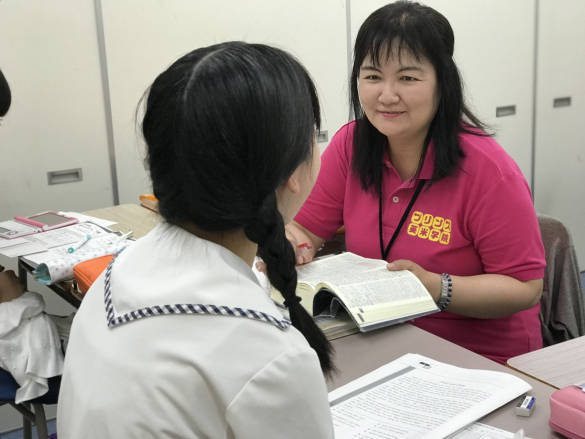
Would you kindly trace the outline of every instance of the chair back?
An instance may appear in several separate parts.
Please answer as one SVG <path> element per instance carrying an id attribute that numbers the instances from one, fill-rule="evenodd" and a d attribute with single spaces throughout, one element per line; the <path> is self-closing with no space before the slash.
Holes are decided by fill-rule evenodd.
<path id="1" fill-rule="evenodd" d="M 43 395 L 32 400 L 17 404 L 15 401 L 16 396 L 16 392 L 19 386 L 10 373 L 5 370 L 0 368 L 0 405 L 8 403 L 21 413 L 23 417 L 24 438 L 32 438 L 32 425 L 34 424 L 37 429 L 37 437 L 44 438 L 49 437 L 45 413 L 43 404 L 57 404 L 61 380 L 61 376 L 56 376 L 48 379 L 49 391 Z M 56 437 L 51 435 L 50 438 Z"/>
<path id="2" fill-rule="evenodd" d="M 583 292 L 577 259 L 571 236 L 568 230 L 560 220 L 538 213 L 538 219 L 545 251 L 546 263 L 547 265 L 543 281 L 543 290 L 540 313 L 541 325 L 544 347 L 574 338 L 585 335 L 585 313 Z"/>

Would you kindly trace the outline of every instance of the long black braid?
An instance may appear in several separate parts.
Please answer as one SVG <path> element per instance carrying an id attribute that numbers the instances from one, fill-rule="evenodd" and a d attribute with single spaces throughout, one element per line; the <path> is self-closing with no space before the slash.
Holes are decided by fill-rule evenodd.
<path id="1" fill-rule="evenodd" d="M 245 228 L 244 230 L 249 239 L 259 244 L 259 255 L 266 264 L 268 277 L 272 285 L 279 290 L 285 300 L 284 304 L 288 308 L 292 324 L 303 334 L 311 346 L 316 352 L 319 358 L 322 370 L 326 373 L 330 373 L 333 369 L 333 364 L 331 358 L 332 348 L 322 331 L 318 328 L 313 319 L 300 303 L 300 297 L 296 296 L 297 274 L 295 266 L 295 256 L 294 251 L 285 234 L 283 219 L 276 206 L 276 196 L 272 192 L 263 202 L 256 220 Z"/>

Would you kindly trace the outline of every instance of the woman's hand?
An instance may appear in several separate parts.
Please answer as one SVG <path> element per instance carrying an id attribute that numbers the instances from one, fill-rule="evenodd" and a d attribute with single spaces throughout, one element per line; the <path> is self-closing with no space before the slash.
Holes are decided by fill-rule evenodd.
<path id="1" fill-rule="evenodd" d="M 478 318 L 495 318 L 504 317 L 529 308 L 537 304 L 540 299 L 542 291 L 542 279 L 521 281 L 510 276 L 498 274 L 482 274 L 470 276 L 451 276 L 453 284 L 453 290 L 452 299 L 448 311 L 469 317 Z M 441 289 L 441 279 L 440 274 L 429 272 L 410 260 L 397 260 L 386 265 L 390 271 L 408 270 L 415 274 L 431 294 L 435 301 L 439 300 Z"/>
<path id="2" fill-rule="evenodd" d="M 287 238 L 291 244 L 295 253 L 296 264 L 299 265 L 305 264 L 311 261 L 322 244 L 325 241 L 310 232 L 302 226 L 292 221 L 285 226 L 285 233 Z M 266 264 L 262 261 L 258 261 L 255 266 L 257 270 L 263 273 L 266 273 Z"/>
<path id="3" fill-rule="evenodd" d="M 295 253 L 296 263 L 297 265 L 301 265 L 311 261 L 322 244 L 323 244 L 324 240 L 315 235 L 299 224 L 293 221 L 292 221 L 285 226 L 286 236 L 293 248 Z"/>
<path id="4" fill-rule="evenodd" d="M 392 271 L 407 270 L 412 272 L 423 284 L 430 293 L 436 303 L 440 297 L 441 287 L 441 279 L 440 274 L 434 273 L 427 271 L 417 264 L 409 260 L 400 259 L 387 264 L 387 270 Z"/>

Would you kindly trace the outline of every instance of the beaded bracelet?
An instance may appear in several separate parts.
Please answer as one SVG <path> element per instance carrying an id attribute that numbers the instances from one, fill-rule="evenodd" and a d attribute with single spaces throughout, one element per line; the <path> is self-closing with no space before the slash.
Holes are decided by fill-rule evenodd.
<path id="1" fill-rule="evenodd" d="M 450 304 L 452 295 L 452 280 L 449 274 L 443 273 L 441 275 L 441 294 L 437 303 L 438 307 L 439 307 L 440 311 L 445 311 Z"/>

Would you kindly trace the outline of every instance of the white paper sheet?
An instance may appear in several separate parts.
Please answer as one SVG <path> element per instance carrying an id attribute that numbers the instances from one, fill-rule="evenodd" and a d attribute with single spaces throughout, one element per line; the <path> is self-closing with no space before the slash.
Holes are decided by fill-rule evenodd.
<path id="1" fill-rule="evenodd" d="M 88 234 L 94 237 L 103 236 L 111 233 L 96 225 L 91 223 L 80 223 L 20 238 L 7 241 L 19 241 L 14 245 L 8 246 L 4 246 L 4 241 L 0 247 L 0 254 L 10 257 L 17 257 L 44 252 L 56 247 L 77 243 L 81 240 Z"/>
<path id="2" fill-rule="evenodd" d="M 455 432 L 531 389 L 529 384 L 510 374 L 499 372 L 458 368 L 417 354 L 406 354 L 396 360 L 333 391 L 329 394 L 336 439 L 356 439 L 441 438 Z"/>

